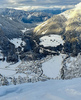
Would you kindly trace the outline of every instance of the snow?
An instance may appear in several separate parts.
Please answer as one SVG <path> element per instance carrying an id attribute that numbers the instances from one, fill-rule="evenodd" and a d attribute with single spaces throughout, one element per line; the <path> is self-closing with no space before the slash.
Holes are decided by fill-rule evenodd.
<path id="1" fill-rule="evenodd" d="M 2 62 L 4 61 L 0 61 L 0 68 L 6 68 L 4 67 L 9 66 L 10 63 L 5 62 L 7 61 Z"/>
<path id="2" fill-rule="evenodd" d="M 2 74 L 2 75 L 7 77 L 12 76 L 15 74 L 16 74 L 15 68 L 16 69 L 21 63 L 21 61 L 19 61 L 19 62 L 14 64 L 10 63 L 5 62 L 7 61 L 2 62 L 4 61 L 0 61 L 0 74 Z"/>
<path id="3" fill-rule="evenodd" d="M 18 76 L 24 77 L 28 76 L 27 75 L 23 73 L 19 73 L 12 76 L 16 77 L 14 78 L 18 78 Z"/>
<path id="4" fill-rule="evenodd" d="M 26 44 L 24 41 L 23 42 L 21 38 L 14 38 L 10 40 L 9 41 L 14 44 L 17 49 L 19 46 L 21 47 L 21 43 L 23 46 Z"/>
<path id="5" fill-rule="evenodd" d="M 3 25 L 1 24 L 0 24 L 1 27 Z"/>
<path id="6" fill-rule="evenodd" d="M 70 10 L 67 11 L 60 14 L 61 15 L 65 16 L 65 18 L 69 19 L 70 17 Z"/>
<path id="7" fill-rule="evenodd" d="M 42 24 L 42 22 L 40 22 L 36 24 L 37 26 Z"/>
<path id="8" fill-rule="evenodd" d="M 81 64 L 81 54 L 80 53 L 75 57 L 71 57 L 67 58 L 65 63 L 66 63 L 67 70 L 68 69 L 78 68 L 78 66 L 80 70 L 81 66 L 80 68 Z"/>
<path id="9" fill-rule="evenodd" d="M 48 36 L 44 36 L 40 38 L 40 44 L 38 45 L 43 45 L 45 47 L 52 46 L 50 47 L 55 47 L 61 44 L 63 45 L 64 41 L 62 39 L 60 35 L 46 35 Z"/>
<path id="10" fill-rule="evenodd" d="M 20 31 L 23 33 L 27 32 L 25 31 L 33 30 L 33 28 L 27 29 L 29 28 L 23 28 L 25 29 Z"/>
<path id="11" fill-rule="evenodd" d="M 30 19 L 32 16 L 30 13 L 27 18 L 28 19 Z"/>
<path id="12" fill-rule="evenodd" d="M 4 58 L 3 57 L 3 55 L 0 51 L 0 59 Z"/>
<path id="13" fill-rule="evenodd" d="M 76 15 L 79 14 L 81 14 L 80 10 L 81 12 L 81 2 L 79 3 L 76 5 L 75 4 L 75 8 L 71 10 L 68 10 L 60 14 L 60 15 L 64 15 L 67 19 L 72 18 Z"/>
<path id="14" fill-rule="evenodd" d="M 4 17 L 4 15 L 1 16 Z"/>
<path id="15" fill-rule="evenodd" d="M 30 78 L 36 77 L 36 74 L 35 73 L 31 73 L 31 74 L 27 76 Z"/>
<path id="16" fill-rule="evenodd" d="M 42 32 L 42 34 L 44 34 L 49 30 L 45 30 L 47 31 Z"/>
<path id="17" fill-rule="evenodd" d="M 31 29 L 24 28 L 24 30 L 20 30 L 24 33 L 29 30 Z"/>
<path id="18" fill-rule="evenodd" d="M 10 70 L 10 71 L 7 69 L 0 69 L 0 74 L 7 77 L 12 76 L 17 73 L 15 72 L 17 71 Z"/>
<path id="19" fill-rule="evenodd" d="M 42 27 L 44 27 L 47 23 L 48 22 L 44 22 L 43 24 L 42 22 Z"/>
<path id="20" fill-rule="evenodd" d="M 34 83 L 25 84 L 13 86 L 14 85 L 8 86 L 0 87 L 0 100 L 81 100 L 81 78 L 77 79 L 79 78 L 71 80 L 52 80 L 44 82 L 40 82 Z"/>
<path id="21" fill-rule="evenodd" d="M 74 78 L 81 77 L 81 54 L 79 53 L 76 57 L 66 56 L 63 62 L 62 63 L 63 68 L 64 72 L 64 78 L 66 79 L 70 79 Z"/>
<path id="22" fill-rule="evenodd" d="M 75 67 L 74 64 L 75 60 L 76 62 L 76 57 L 71 57 L 66 60 L 67 62 L 66 63 L 67 69 L 74 67 Z"/>
<path id="23" fill-rule="evenodd" d="M 9 18 L 10 20 L 14 20 L 10 17 Z"/>
<path id="24" fill-rule="evenodd" d="M 59 77 L 60 73 L 60 70 L 62 65 L 61 64 L 63 60 L 63 56 L 65 55 L 62 54 L 58 56 L 55 56 L 49 60 L 45 62 L 42 64 L 43 74 L 44 74 L 49 77 L 51 78 L 55 78 Z"/>
<path id="25" fill-rule="evenodd" d="M 75 6 L 76 8 L 74 9 L 81 9 L 81 2 L 76 5 Z"/>
<path id="26" fill-rule="evenodd" d="M 36 33 L 40 31 L 40 27 L 36 32 Z"/>

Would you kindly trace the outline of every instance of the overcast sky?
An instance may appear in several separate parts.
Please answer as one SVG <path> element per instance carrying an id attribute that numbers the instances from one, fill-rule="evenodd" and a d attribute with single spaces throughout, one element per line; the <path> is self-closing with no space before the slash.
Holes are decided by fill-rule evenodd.
<path id="1" fill-rule="evenodd" d="M 61 6 L 71 6 L 72 4 L 72 6 L 77 4 L 77 3 L 81 2 L 81 0 L 0 0 L 0 7 L 5 7 L 18 8 L 23 8 L 30 7 L 28 8 L 33 7 L 38 7 L 36 8 L 40 7 L 38 8 L 43 7 L 47 7 L 58 6 L 56 7 Z"/>

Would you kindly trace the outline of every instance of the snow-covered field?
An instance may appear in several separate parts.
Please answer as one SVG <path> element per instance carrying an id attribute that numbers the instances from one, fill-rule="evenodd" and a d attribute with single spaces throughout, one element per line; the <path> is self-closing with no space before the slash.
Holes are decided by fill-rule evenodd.
<path id="1" fill-rule="evenodd" d="M 71 80 L 51 80 L 44 82 L 31 83 L 27 84 L 18 85 L 14 86 L 12 85 L 10 86 L 0 87 L 0 100 L 81 100 L 81 78 L 77 79 L 79 78 Z"/>
<path id="2" fill-rule="evenodd" d="M 23 42 L 21 38 L 14 38 L 10 40 L 9 41 L 14 44 L 17 49 L 19 46 L 21 47 L 21 43 L 23 46 L 26 44 L 24 41 Z"/>
<path id="3" fill-rule="evenodd" d="M 20 31 L 23 33 L 27 32 L 25 31 L 33 30 L 33 28 L 27 29 L 29 28 L 24 28 L 24 29 Z"/>
<path id="4" fill-rule="evenodd" d="M 62 39 L 60 35 L 46 35 L 48 36 L 44 36 L 40 38 L 40 44 L 38 45 L 43 45 L 45 47 L 49 47 L 47 46 L 54 47 L 55 47 L 61 44 L 63 45 L 64 41 Z"/>
<path id="5" fill-rule="evenodd" d="M 15 64 L 11 63 L 7 63 L 6 61 L 2 62 L 4 61 L 0 61 L 0 74 L 6 77 L 12 77 L 16 75 L 16 70 L 15 70 L 21 63 L 21 61 L 19 61 L 19 62 Z"/>
<path id="6" fill-rule="evenodd" d="M 29 30 L 31 29 L 24 28 L 24 30 L 20 30 L 24 33 Z"/>
<path id="7" fill-rule="evenodd" d="M 55 78 L 59 77 L 60 73 L 60 70 L 62 66 L 62 62 L 64 57 L 64 55 L 60 54 L 62 55 L 56 56 L 55 56 L 49 60 L 45 62 L 42 64 L 43 74 L 44 74 L 49 77 L 51 78 Z"/>

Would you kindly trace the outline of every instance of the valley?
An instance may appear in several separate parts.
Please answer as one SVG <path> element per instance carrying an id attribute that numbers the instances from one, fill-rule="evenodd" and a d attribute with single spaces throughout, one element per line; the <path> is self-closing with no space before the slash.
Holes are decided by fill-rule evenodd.
<path id="1" fill-rule="evenodd" d="M 67 24 L 71 18 L 66 16 L 70 16 L 71 10 L 66 11 L 61 13 L 62 14 L 54 15 L 53 17 L 53 13 L 45 13 L 45 15 L 42 14 L 45 12 L 41 12 L 33 11 L 34 12 L 19 11 L 12 9 L 1 9 L 0 13 L 2 14 L 0 17 L 2 21 L 0 23 L 0 32 L 1 37 L 0 42 L 0 85 L 8 85 L 15 84 L 13 85 L 24 83 L 28 83 L 32 82 L 32 83 L 40 81 L 44 81 L 52 79 L 69 79 L 77 77 L 80 77 L 80 70 L 79 66 L 80 66 L 79 62 L 81 62 L 76 60 L 80 58 L 80 39 L 78 35 L 72 35 L 72 37 L 69 33 L 73 31 L 76 32 L 76 30 L 67 30 Z M 32 20 L 32 22 L 25 22 L 22 19 L 25 17 L 29 18 L 24 20 L 26 20 L 30 21 L 30 17 Z M 77 65 L 75 64 L 78 63 L 78 67 L 71 67 Z M 42 19 L 44 20 L 36 20 L 36 18 Z M 72 10 L 73 11 L 75 11 L 76 8 Z M 74 58 L 76 63 L 74 64 Z M 40 15 L 41 17 L 41 18 L 39 17 Z M 35 20 L 33 20 L 34 17 Z M 5 23 L 5 24 L 3 23 L 4 21 Z M 79 33 L 80 32 L 76 33 L 79 34 Z M 23 17 L 22 15 L 23 13 Z M 77 52 L 76 50 L 77 48 Z"/>
<path id="2" fill-rule="evenodd" d="M 72 1 L 65 0 L 67 1 L 63 1 L 44 0 L 46 1 L 31 0 L 27 1 L 23 0 L 2 0 L 4 1 L 0 1 L 0 3 L 6 2 L 0 8 L 0 100 L 81 100 L 81 3 L 80 3 L 76 5 L 72 5 L 76 2 Z M 31 1 L 31 6 L 29 5 Z M 33 5 L 34 1 L 36 3 Z M 65 6 L 63 4 L 66 2 Z M 9 7 L 4 7 L 7 5 Z M 71 5 L 67 5 L 67 4 L 71 4 Z M 59 4 L 64 3 L 61 5 Z M 57 1 L 57 6 L 56 4 Z M 23 9 L 25 10 L 20 10 Z"/>

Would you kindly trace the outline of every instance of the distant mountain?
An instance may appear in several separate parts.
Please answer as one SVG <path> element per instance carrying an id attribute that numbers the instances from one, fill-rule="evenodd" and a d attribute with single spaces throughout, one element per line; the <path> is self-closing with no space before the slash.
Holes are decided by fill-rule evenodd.
<path id="1" fill-rule="evenodd" d="M 45 21 L 50 18 L 55 14 L 58 14 L 65 11 L 67 9 L 60 10 L 62 9 L 53 9 L 55 10 L 51 9 L 41 10 L 35 10 L 27 11 L 19 10 L 11 9 L 5 8 L 7 9 L 0 9 L 0 14 L 6 17 L 12 18 L 13 19 L 14 18 L 25 23 L 36 23 Z"/>

